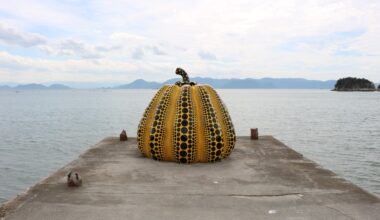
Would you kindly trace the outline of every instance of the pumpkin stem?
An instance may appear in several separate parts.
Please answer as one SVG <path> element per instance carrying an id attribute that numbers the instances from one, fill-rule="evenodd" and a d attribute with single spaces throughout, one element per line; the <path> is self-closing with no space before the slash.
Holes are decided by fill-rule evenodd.
<path id="1" fill-rule="evenodd" d="M 175 72 L 176 74 L 181 76 L 182 78 L 182 82 L 178 81 L 179 82 L 175 82 L 177 83 L 175 84 L 180 86 L 188 84 L 189 85 L 195 85 L 195 83 L 190 81 L 190 80 L 187 73 L 186 72 L 186 71 L 181 68 L 177 68 Z"/>

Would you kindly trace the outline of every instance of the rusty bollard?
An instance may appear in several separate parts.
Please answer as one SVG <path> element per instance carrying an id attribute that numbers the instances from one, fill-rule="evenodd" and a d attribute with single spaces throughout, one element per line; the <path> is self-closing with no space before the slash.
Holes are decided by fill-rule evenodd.
<path id="1" fill-rule="evenodd" d="M 251 139 L 254 140 L 258 140 L 258 128 L 251 128 Z"/>
<path id="2" fill-rule="evenodd" d="M 120 141 L 127 141 L 128 139 L 127 134 L 125 130 L 121 130 L 123 131 L 120 133 Z"/>

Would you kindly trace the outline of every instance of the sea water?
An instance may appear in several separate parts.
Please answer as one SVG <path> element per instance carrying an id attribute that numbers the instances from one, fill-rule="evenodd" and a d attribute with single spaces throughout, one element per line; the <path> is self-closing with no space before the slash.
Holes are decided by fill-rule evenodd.
<path id="1" fill-rule="evenodd" d="M 129 136 L 136 136 L 137 126 L 144 110 L 155 93 L 155 90 L 87 90 L 25 91 L 5 90 L 0 92 L 0 203 L 17 195 L 77 157 L 81 153 L 107 136 L 118 136 L 122 129 L 126 129 Z M 335 92 L 323 90 L 234 90 L 217 90 L 227 106 L 239 136 L 250 136 L 250 128 L 258 127 L 260 135 L 272 135 L 300 153 L 370 192 L 380 197 L 380 92 Z"/>

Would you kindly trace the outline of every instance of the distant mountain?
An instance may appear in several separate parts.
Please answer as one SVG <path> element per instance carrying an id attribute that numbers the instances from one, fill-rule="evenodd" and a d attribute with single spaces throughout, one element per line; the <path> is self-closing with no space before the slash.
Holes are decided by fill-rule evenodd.
<path id="1" fill-rule="evenodd" d="M 333 87 L 336 81 L 334 80 L 321 81 L 319 80 L 310 80 L 299 78 L 277 78 L 279 79 L 271 78 L 264 78 L 259 80 L 258 81 L 259 85 L 266 88 L 273 88 L 294 89 L 329 89 Z"/>
<path id="2" fill-rule="evenodd" d="M 197 77 L 191 78 L 191 80 L 199 84 L 209 84 L 215 88 L 224 89 L 333 89 L 336 82 L 335 80 L 322 81 L 316 80 L 310 80 L 299 78 L 269 78 L 255 79 L 251 78 L 241 79 L 220 79 Z M 4 83 L 0 85 L 1 90 L 11 89 L 26 90 L 59 90 L 76 88 L 85 89 L 93 89 L 97 88 L 110 89 L 157 89 L 166 84 L 173 84 L 181 79 L 178 78 L 174 78 L 161 83 L 157 82 L 146 81 L 142 79 L 139 79 L 127 84 L 119 85 L 116 83 L 82 83 L 68 82 L 64 85 L 59 82 L 48 86 L 41 84 L 27 84 L 21 85 Z"/>
<path id="3" fill-rule="evenodd" d="M 27 84 L 19 85 L 12 87 L 6 86 L 0 86 L 0 89 L 9 89 L 26 90 L 62 90 L 71 89 L 70 87 L 60 84 L 53 84 L 49 86 L 47 86 L 40 84 L 33 83 L 31 84 Z"/>
<path id="4" fill-rule="evenodd" d="M 0 85 L 0 90 L 3 90 L 10 89 L 12 88 L 7 85 Z"/>
<path id="5" fill-rule="evenodd" d="M 139 80 L 136 80 L 131 83 L 115 87 L 113 88 L 118 89 L 157 89 L 162 85 L 161 83 L 153 82 L 149 82 L 142 79 L 137 79 Z"/>
<path id="6" fill-rule="evenodd" d="M 47 89 L 47 87 L 41 84 L 37 84 L 33 83 L 32 84 L 28 84 L 20 85 L 13 87 L 13 89 L 24 90 L 42 90 Z"/>
<path id="7" fill-rule="evenodd" d="M 53 84 L 62 84 L 67 86 L 71 88 L 80 89 L 110 89 L 120 85 L 124 83 L 116 82 L 81 82 L 63 81 L 51 82 Z"/>
<path id="8" fill-rule="evenodd" d="M 59 84 L 53 84 L 49 86 L 48 89 L 55 90 L 62 90 L 73 89 L 65 85 Z"/>
<path id="9" fill-rule="evenodd" d="M 330 89 L 334 88 L 335 80 L 322 81 L 316 80 L 310 80 L 299 78 L 270 78 L 254 79 L 250 78 L 242 79 L 219 79 L 207 78 L 195 77 L 191 79 L 191 80 L 199 84 L 208 84 L 215 88 L 230 89 L 252 89 L 256 88 L 267 89 Z M 152 82 L 148 82 L 144 80 L 140 79 L 129 84 L 121 85 L 123 86 L 113 87 L 116 89 L 156 89 L 160 87 L 165 84 L 173 84 L 180 79 L 171 79 L 166 81 L 162 83 Z"/>

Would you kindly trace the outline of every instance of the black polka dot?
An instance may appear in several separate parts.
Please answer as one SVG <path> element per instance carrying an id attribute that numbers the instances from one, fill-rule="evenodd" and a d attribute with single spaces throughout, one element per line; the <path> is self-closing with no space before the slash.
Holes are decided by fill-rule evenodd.
<path id="1" fill-rule="evenodd" d="M 187 144 L 185 143 L 181 143 L 181 149 L 185 149 L 183 150 L 187 149 Z"/>
<path id="2" fill-rule="evenodd" d="M 222 148 L 222 144 L 220 143 L 218 143 L 217 146 L 218 149 L 221 149 Z"/>
<path id="3" fill-rule="evenodd" d="M 182 141 L 187 141 L 188 137 L 186 135 L 182 135 L 181 138 Z"/>
<path id="4" fill-rule="evenodd" d="M 220 142 L 221 140 L 221 136 L 217 136 L 216 139 L 217 142 Z"/>

